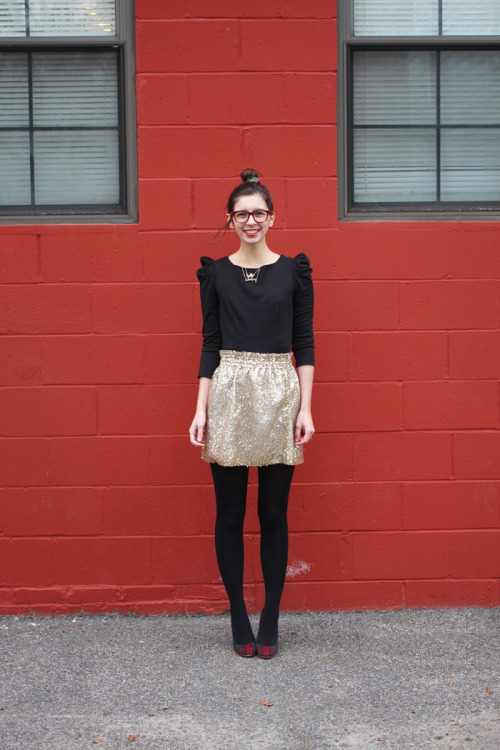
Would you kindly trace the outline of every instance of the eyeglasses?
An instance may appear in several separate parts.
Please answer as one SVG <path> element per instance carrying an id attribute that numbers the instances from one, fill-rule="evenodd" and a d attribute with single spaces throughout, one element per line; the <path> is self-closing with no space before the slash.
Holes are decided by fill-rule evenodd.
<path id="1" fill-rule="evenodd" d="M 244 224 L 248 222 L 251 216 L 258 224 L 264 223 L 271 215 L 272 217 L 273 212 L 269 210 L 259 209 L 251 212 L 247 211 L 234 211 L 229 213 L 229 216 L 234 219 L 237 223 Z"/>

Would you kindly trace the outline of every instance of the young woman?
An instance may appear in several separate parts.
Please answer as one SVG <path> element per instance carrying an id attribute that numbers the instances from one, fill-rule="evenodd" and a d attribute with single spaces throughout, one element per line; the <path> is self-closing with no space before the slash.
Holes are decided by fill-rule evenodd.
<path id="1" fill-rule="evenodd" d="M 220 573 L 229 598 L 234 650 L 241 656 L 273 657 L 278 652 L 278 628 L 279 606 L 286 576 L 288 549 L 287 504 L 294 466 L 303 462 L 303 445 L 311 439 L 314 429 L 311 413 L 311 397 L 314 369 L 313 292 L 309 259 L 302 253 L 293 258 L 273 253 L 267 243 L 267 235 L 274 222 L 274 207 L 269 191 L 260 181 L 258 171 L 247 169 L 241 173 L 242 182 L 231 192 L 227 204 L 227 221 L 221 231 L 233 230 L 240 243 L 235 254 L 215 260 L 203 256 L 198 272 L 203 316 L 203 337 L 196 413 L 189 431 L 191 444 L 202 447 L 202 458 L 211 464 L 216 500 L 215 546 Z M 261 560 L 265 589 L 265 603 L 262 611 L 257 638 L 253 634 L 243 596 L 243 531 L 249 466 L 258 466 L 258 512 L 261 530 Z M 290 349 L 294 352 L 297 370 L 293 368 Z"/>

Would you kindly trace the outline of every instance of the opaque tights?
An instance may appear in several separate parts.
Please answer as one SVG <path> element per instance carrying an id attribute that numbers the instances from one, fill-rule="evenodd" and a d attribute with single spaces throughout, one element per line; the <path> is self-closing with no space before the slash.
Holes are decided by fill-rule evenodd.
<path id="1" fill-rule="evenodd" d="M 265 588 L 265 601 L 257 641 L 263 645 L 273 645 L 276 641 L 280 602 L 285 580 L 288 554 L 288 535 L 287 512 L 289 492 L 295 466 L 276 464 L 258 468 L 258 513 L 261 530 L 260 555 Z M 244 466 L 226 467 L 211 463 L 216 499 L 217 514 L 215 532 L 215 542 L 217 559 L 221 576 L 229 598 L 233 636 L 238 644 L 250 643 L 254 639 L 243 596 L 243 577 L 244 557 L 243 534 L 249 468 Z"/>

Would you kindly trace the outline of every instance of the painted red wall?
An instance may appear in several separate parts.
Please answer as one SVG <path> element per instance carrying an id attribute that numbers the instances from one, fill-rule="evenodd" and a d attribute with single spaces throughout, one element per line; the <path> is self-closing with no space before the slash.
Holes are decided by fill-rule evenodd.
<path id="1" fill-rule="evenodd" d="M 226 605 L 213 550 L 214 508 L 209 471 L 186 437 L 195 404 L 201 321 L 195 272 L 200 254 L 223 255 L 235 249 L 230 237 L 213 247 L 208 244 L 223 219 L 225 199 L 242 167 L 258 167 L 273 192 L 278 216 L 272 239 L 273 250 L 292 255 L 304 250 L 311 258 L 316 286 L 317 378 L 314 403 L 317 434 L 307 450 L 305 466 L 297 468 L 290 509 L 290 572 L 283 607 L 296 611 L 451 606 L 491 606 L 499 603 L 500 438 L 499 427 L 500 334 L 498 225 L 493 223 L 338 223 L 336 216 L 336 3 L 325 0 L 168 0 L 137 0 L 137 41 L 140 202 L 139 225 L 0 227 L 0 378 L 0 612 L 135 611 L 140 612 L 220 612 Z M 253 483 L 247 526 L 247 596 L 255 609 L 263 601 Z"/>

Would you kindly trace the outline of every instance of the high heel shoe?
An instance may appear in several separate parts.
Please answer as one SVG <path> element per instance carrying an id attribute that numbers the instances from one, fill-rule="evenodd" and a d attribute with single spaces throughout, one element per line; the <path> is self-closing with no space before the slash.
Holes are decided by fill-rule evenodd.
<path id="1" fill-rule="evenodd" d="M 272 658 L 277 655 L 278 651 L 278 626 L 276 623 L 276 627 L 274 633 L 275 637 L 272 645 L 266 645 L 258 643 L 259 635 L 257 637 L 256 648 L 256 652 L 259 658 L 266 659 Z M 261 614 L 259 624 L 259 634 L 260 632 L 260 626 L 262 619 L 262 612 Z"/>
<path id="2" fill-rule="evenodd" d="M 244 618 L 242 618 L 241 613 L 239 619 L 234 619 L 235 615 L 231 614 L 231 630 L 232 634 L 234 651 L 240 656 L 245 657 L 252 657 L 256 655 L 256 647 L 255 640 L 251 626 L 245 611 L 247 629 L 245 626 Z M 235 635 L 235 629 L 239 630 L 240 634 L 241 642 L 237 642 Z M 237 627 L 235 628 L 235 623 Z"/>
<path id="3" fill-rule="evenodd" d="M 239 656 L 246 657 L 252 657 L 256 655 L 257 651 L 256 645 L 255 641 L 245 644 L 239 644 L 235 641 L 233 636 L 233 646 L 234 650 Z"/>
<path id="4" fill-rule="evenodd" d="M 263 659 L 268 659 L 272 658 L 277 655 L 278 651 L 278 642 L 277 642 L 271 646 L 262 645 L 256 642 L 256 652 L 258 656 Z"/>

